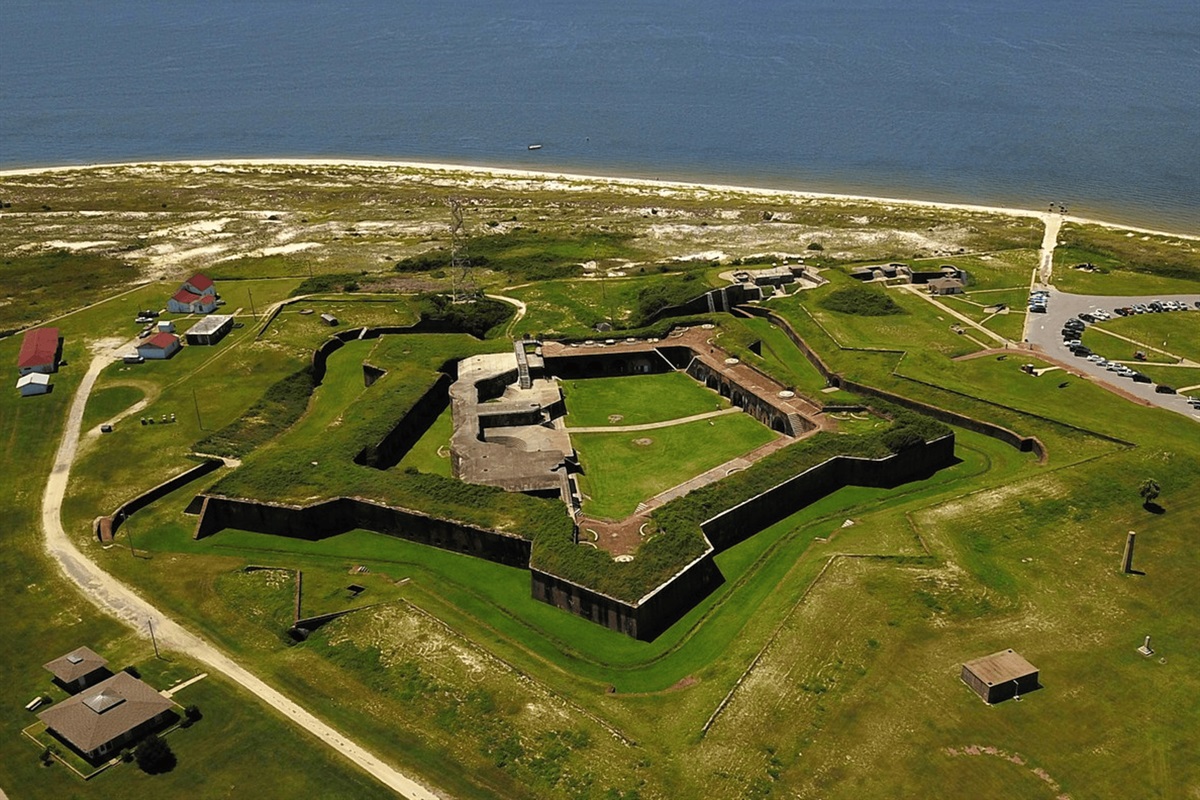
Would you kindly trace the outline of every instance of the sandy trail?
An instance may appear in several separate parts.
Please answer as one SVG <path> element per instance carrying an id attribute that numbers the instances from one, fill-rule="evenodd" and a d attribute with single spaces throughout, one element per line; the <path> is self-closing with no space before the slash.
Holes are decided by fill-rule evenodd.
<path id="1" fill-rule="evenodd" d="M 398 771 L 374 754 L 349 739 L 251 673 L 213 645 L 181 626 L 81 553 L 68 536 L 61 523 L 61 508 L 79 441 L 84 410 L 87 400 L 102 369 L 114 359 L 115 351 L 103 348 L 94 357 L 73 399 L 66 424 L 43 497 L 42 518 L 46 549 L 69 579 L 100 609 L 117 617 L 145 636 L 151 623 L 160 646 L 183 653 L 224 674 L 394 791 L 412 800 L 437 800 L 444 797 Z"/>
<path id="2" fill-rule="evenodd" d="M 510 304 L 516 307 L 516 313 L 514 317 L 505 328 L 505 335 L 510 338 L 515 327 L 526 314 L 527 310 L 526 304 L 522 301 L 512 297 L 495 294 L 487 294 L 486 297 Z"/>

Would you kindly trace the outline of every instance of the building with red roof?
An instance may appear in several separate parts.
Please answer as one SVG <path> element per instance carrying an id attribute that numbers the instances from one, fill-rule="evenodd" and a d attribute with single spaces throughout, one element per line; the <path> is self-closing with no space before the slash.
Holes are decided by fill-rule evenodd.
<path id="1" fill-rule="evenodd" d="M 193 292 L 186 288 L 182 288 L 169 299 L 167 305 L 168 311 L 174 313 L 209 313 L 216 308 L 215 294 L 202 294 Z"/>
<path id="2" fill-rule="evenodd" d="M 182 288 L 198 295 L 216 295 L 214 280 L 203 274 L 197 273 L 182 285 Z"/>
<path id="3" fill-rule="evenodd" d="M 61 340 L 58 328 L 41 328 L 26 331 L 18 357 L 18 371 L 21 376 L 34 372 L 50 374 L 56 371 L 61 352 Z"/>
<path id="4" fill-rule="evenodd" d="M 138 355 L 146 359 L 168 359 L 177 352 L 181 346 L 179 337 L 173 334 L 164 332 L 152 336 L 137 346 Z"/>

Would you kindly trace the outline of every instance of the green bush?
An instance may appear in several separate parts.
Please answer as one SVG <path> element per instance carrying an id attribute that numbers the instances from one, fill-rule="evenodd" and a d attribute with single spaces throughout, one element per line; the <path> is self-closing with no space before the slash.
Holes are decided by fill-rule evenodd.
<path id="1" fill-rule="evenodd" d="M 848 286 L 831 292 L 819 301 L 820 306 L 833 311 L 860 316 L 882 316 L 906 313 L 885 292 L 863 286 Z"/>
<path id="2" fill-rule="evenodd" d="M 321 294 L 341 292 L 353 292 L 359 290 L 359 284 L 354 280 L 343 274 L 321 274 L 307 278 L 295 289 L 288 295 L 292 297 L 311 294 Z"/>
<path id="3" fill-rule="evenodd" d="M 158 774 L 171 771 L 176 765 L 176 757 L 167 743 L 152 733 L 140 742 L 135 751 L 135 756 L 139 767 L 148 774 Z"/>
<path id="4" fill-rule="evenodd" d="M 484 338 L 490 330 L 504 322 L 511 316 L 513 309 L 509 304 L 481 296 L 466 302 L 454 302 L 452 298 L 443 294 L 424 294 L 419 299 L 419 307 L 422 321 L 436 323 L 448 330 L 467 333 L 478 338 Z"/>

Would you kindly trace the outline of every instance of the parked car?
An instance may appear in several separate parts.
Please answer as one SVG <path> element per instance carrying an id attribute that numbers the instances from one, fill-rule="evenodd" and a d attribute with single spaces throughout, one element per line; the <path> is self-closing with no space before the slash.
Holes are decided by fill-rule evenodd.
<path id="1" fill-rule="evenodd" d="M 1133 381 L 1140 383 L 1152 383 L 1150 377 L 1140 372 L 1136 372 L 1131 376 Z"/>
<path id="2" fill-rule="evenodd" d="M 1176 390 L 1171 386 L 1159 384 L 1155 386 L 1155 392 L 1161 394 L 1176 394 Z"/>

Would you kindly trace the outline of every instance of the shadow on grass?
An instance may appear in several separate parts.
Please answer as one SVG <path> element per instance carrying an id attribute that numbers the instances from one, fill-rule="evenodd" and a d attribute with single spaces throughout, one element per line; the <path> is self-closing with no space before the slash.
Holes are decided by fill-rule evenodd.
<path id="1" fill-rule="evenodd" d="M 1143 504 L 1143 508 L 1149 512 L 1158 515 L 1165 514 L 1167 510 L 1155 502 L 1150 501 Z"/>

